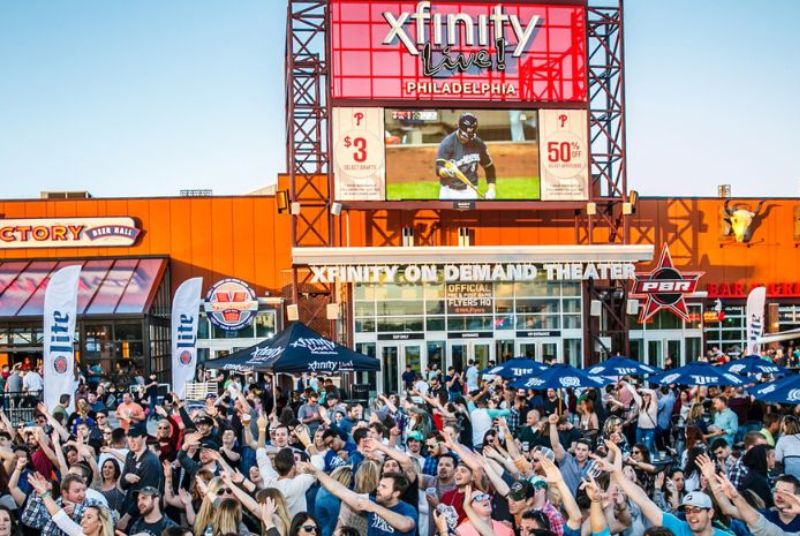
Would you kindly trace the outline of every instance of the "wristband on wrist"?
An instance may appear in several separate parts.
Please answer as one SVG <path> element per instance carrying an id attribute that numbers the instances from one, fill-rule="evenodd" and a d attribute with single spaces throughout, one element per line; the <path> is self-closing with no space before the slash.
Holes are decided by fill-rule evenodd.
<path id="1" fill-rule="evenodd" d="M 45 492 L 38 494 L 39 498 L 43 499 L 47 497 L 51 496 L 51 492 L 48 490 L 45 491 Z"/>

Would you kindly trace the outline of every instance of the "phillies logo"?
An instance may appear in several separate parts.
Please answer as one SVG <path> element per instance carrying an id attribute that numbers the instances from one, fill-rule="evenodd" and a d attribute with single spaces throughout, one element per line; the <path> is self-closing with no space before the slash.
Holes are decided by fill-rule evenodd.
<path id="1" fill-rule="evenodd" d="M 68 364 L 67 359 L 63 356 L 59 356 L 54 359 L 53 364 L 53 368 L 56 373 L 62 375 L 66 373 L 68 368 Z"/>
<path id="2" fill-rule="evenodd" d="M 224 279 L 214 284 L 209 290 L 206 297 L 205 309 L 211 322 L 216 326 L 227 331 L 235 331 L 249 325 L 258 311 L 258 301 L 254 290 L 241 280 L 235 279 Z"/>
<path id="3" fill-rule="evenodd" d="M 644 323 L 658 311 L 664 309 L 670 311 L 681 319 L 688 320 L 688 314 L 685 301 L 685 296 L 696 291 L 698 280 L 705 272 L 682 272 L 674 267 L 667 244 L 664 244 L 659 263 L 654 270 L 648 273 L 637 273 L 630 296 L 646 298 L 646 303 L 640 314 L 639 322 Z"/>
<path id="4" fill-rule="evenodd" d="M 191 352 L 187 351 L 183 351 L 179 356 L 179 361 L 181 365 L 190 365 L 192 361 L 192 356 Z"/>

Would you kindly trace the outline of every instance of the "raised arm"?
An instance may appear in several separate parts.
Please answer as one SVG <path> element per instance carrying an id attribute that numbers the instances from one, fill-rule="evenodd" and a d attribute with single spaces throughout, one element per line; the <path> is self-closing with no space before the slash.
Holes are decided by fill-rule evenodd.
<path id="1" fill-rule="evenodd" d="M 508 495 L 510 489 L 507 483 L 502 478 L 500 474 L 496 471 L 491 462 L 492 460 L 485 456 L 484 464 L 484 469 L 487 477 L 497 493 L 504 497 Z"/>
<path id="2" fill-rule="evenodd" d="M 546 481 L 552 486 L 557 488 L 561 496 L 563 508 L 567 515 L 567 525 L 572 529 L 579 530 L 582 525 L 582 516 L 581 511 L 572 493 L 569 489 L 558 467 L 548 458 L 543 456 L 540 461 L 541 468 L 544 472 Z"/>
<path id="3" fill-rule="evenodd" d="M 734 508 L 731 515 L 745 522 L 751 530 L 758 524 L 761 514 L 750 505 L 747 501 L 738 491 L 724 474 L 720 473 L 714 477 L 715 484 L 721 494 L 733 503 Z M 715 497 L 717 497 L 717 493 L 714 493 Z M 712 493 L 714 491 L 712 486 Z"/>
<path id="4" fill-rule="evenodd" d="M 402 452 L 395 448 L 391 448 L 384 445 L 382 443 L 371 438 L 366 439 L 366 448 L 369 450 L 376 450 L 382 452 L 387 456 L 397 461 L 407 479 L 412 483 L 417 480 L 417 474 L 413 466 L 410 456 L 404 452 Z"/>
<path id="5" fill-rule="evenodd" d="M 8 485 L 9 491 L 17 505 L 21 507 L 24 504 L 27 497 L 19 487 L 19 480 L 26 464 L 26 458 L 19 458 L 15 464 L 13 471 L 10 476 Z"/>
<path id="6" fill-rule="evenodd" d="M 320 470 L 313 465 L 307 462 L 298 462 L 297 467 L 305 473 L 310 474 L 316 477 L 321 485 L 327 489 L 332 494 L 338 498 L 352 509 L 359 512 L 368 511 L 368 507 L 369 499 L 362 497 L 342 484 L 335 480 L 326 473 Z"/>
<path id="7" fill-rule="evenodd" d="M 232 473 L 227 471 L 222 473 L 222 479 L 228 486 L 236 497 L 240 500 L 241 504 L 251 512 L 256 518 L 260 518 L 262 513 L 261 511 L 261 507 L 257 501 L 249 494 L 243 490 L 234 482 L 233 483 Z"/>
<path id="8" fill-rule="evenodd" d="M 551 447 L 555 454 L 555 458 L 558 463 L 562 462 L 566 456 L 566 452 L 561 444 L 558 434 L 558 423 L 559 417 L 556 412 L 548 416 L 549 430 L 549 436 L 551 444 Z"/>
<path id="9" fill-rule="evenodd" d="M 614 453 L 613 462 L 609 463 L 601 460 L 597 460 L 598 465 L 601 462 L 608 467 L 612 480 L 619 485 L 627 496 L 637 504 L 645 517 L 649 520 L 651 524 L 659 526 L 663 525 L 663 513 L 653 501 L 651 500 L 643 489 L 631 481 L 623 474 L 622 467 L 622 455 L 617 445 L 609 441 L 605 441 L 607 450 Z"/>
<path id="10" fill-rule="evenodd" d="M 467 485 L 465 492 L 463 507 L 464 511 L 473 527 L 474 527 L 481 536 L 495 536 L 494 533 L 493 528 L 485 523 L 477 514 L 472 507 L 472 487 Z"/>

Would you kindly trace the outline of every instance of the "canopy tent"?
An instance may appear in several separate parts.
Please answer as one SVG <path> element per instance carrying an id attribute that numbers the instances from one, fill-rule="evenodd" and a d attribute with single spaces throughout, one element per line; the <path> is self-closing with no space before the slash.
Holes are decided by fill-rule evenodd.
<path id="1" fill-rule="evenodd" d="M 669 370 L 650 379 L 648 381 L 662 385 L 666 385 L 673 384 L 691 386 L 740 386 L 745 384 L 745 380 L 718 367 L 713 366 L 708 363 L 693 362 L 681 367 Z"/>
<path id="2" fill-rule="evenodd" d="M 273 338 L 220 359 L 205 362 L 207 368 L 241 372 L 304 373 L 314 372 L 328 374 L 357 371 L 380 371 L 380 364 L 377 359 L 361 354 L 326 338 L 300 322 L 294 322 Z"/>
<path id="3" fill-rule="evenodd" d="M 592 376 L 613 377 L 654 375 L 663 372 L 662 370 L 657 368 L 648 366 L 637 361 L 623 356 L 616 356 L 591 367 L 586 372 Z"/>

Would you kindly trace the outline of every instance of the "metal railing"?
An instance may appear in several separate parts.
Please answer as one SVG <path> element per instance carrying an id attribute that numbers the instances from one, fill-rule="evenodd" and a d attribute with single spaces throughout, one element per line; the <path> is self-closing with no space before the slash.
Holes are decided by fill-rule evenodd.
<path id="1" fill-rule="evenodd" d="M 43 391 L 38 391 L 34 392 L 2 392 L 0 400 L 2 407 L 14 427 L 20 423 L 29 423 L 33 421 L 36 413 L 36 405 L 43 400 Z"/>

